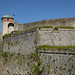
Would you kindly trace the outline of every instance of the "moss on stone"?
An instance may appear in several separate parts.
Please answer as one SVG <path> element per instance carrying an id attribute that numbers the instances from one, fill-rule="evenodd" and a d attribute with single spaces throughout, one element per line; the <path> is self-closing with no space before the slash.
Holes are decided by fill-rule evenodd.
<path id="1" fill-rule="evenodd" d="M 7 34 L 6 34 L 3 36 L 1 37 L 6 38 L 7 36 L 11 36 L 11 33 Z"/>

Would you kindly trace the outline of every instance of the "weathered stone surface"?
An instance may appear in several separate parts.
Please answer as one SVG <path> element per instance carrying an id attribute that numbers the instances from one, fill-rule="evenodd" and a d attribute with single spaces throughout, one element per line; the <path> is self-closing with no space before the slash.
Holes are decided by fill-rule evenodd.
<path id="1" fill-rule="evenodd" d="M 3 43 L 4 41 L 3 50 L 6 51 L 10 52 L 14 52 L 18 53 L 19 52 L 23 54 L 25 53 L 26 54 L 33 52 L 35 52 L 37 46 L 43 45 L 56 46 L 75 46 L 75 29 L 62 29 L 55 31 L 53 29 L 49 28 L 42 28 L 39 30 L 40 29 L 35 29 L 28 31 L 13 35 L 14 36 L 11 36 L 4 38 L 4 39 Z"/>
<path id="2" fill-rule="evenodd" d="M 0 55 L 2 52 L 2 50 L 7 52 L 14 53 L 12 52 L 16 53 L 20 53 L 26 55 L 31 53 L 35 53 L 36 49 L 36 47 L 42 45 L 59 46 L 75 46 L 75 29 L 61 29 L 55 30 L 51 28 L 42 28 L 38 29 L 35 29 L 28 31 L 16 34 L 13 35 L 5 38 L 4 37 L 3 44 L 1 43 L 0 47 L 1 51 L 0 49 Z M 75 73 L 75 49 L 73 50 L 66 50 L 60 49 L 62 50 L 54 49 L 56 50 L 52 49 L 42 49 L 44 50 L 39 50 L 40 52 L 39 54 L 41 62 L 42 62 L 42 66 L 46 67 L 45 68 L 45 69 L 42 75 L 74 75 Z M 31 58 L 28 58 L 25 60 L 24 61 L 21 55 L 19 59 L 18 57 L 14 55 L 14 56 L 11 60 L 10 55 L 8 60 L 6 64 L 1 56 L 0 59 L 0 75 L 16 75 L 14 74 L 20 75 L 24 75 L 24 74 L 28 75 L 28 73 L 30 73 L 32 65 L 30 64 L 34 64 Z M 63 27 L 70 26 L 75 27 L 75 18 L 66 18 L 68 19 L 64 19 L 48 20 L 36 22 L 31 23 L 23 24 L 14 23 L 14 29 L 15 31 L 19 30 L 23 30 L 37 26 L 53 26 L 53 28 L 57 26 L 65 26 Z M 7 33 L 7 28 L 6 31 Z"/>
<path id="3" fill-rule="evenodd" d="M 22 54 L 28 54 L 32 52 L 35 52 L 36 47 L 36 43 L 35 42 L 37 38 L 37 32 L 35 28 L 34 30 L 32 30 L 18 34 L 14 35 L 10 37 L 10 36 L 6 38 L 5 38 L 3 42 L 4 42 L 3 51 L 12 52 L 20 53 L 19 52 Z"/>
<path id="4" fill-rule="evenodd" d="M 73 50 L 74 52 L 73 54 L 69 54 L 69 52 L 72 50 L 59 50 L 53 49 L 55 50 L 47 49 L 49 50 L 45 49 L 46 50 L 41 49 L 41 51 L 40 49 L 41 53 L 39 53 L 40 57 L 41 62 L 42 60 L 42 65 L 46 66 L 45 67 L 45 70 L 43 74 L 41 75 L 74 75 L 75 73 L 75 49 Z M 66 53 L 66 54 L 65 55 L 65 53 Z"/>
<path id="5" fill-rule="evenodd" d="M 75 49 L 71 50 L 72 49 L 67 50 L 69 49 L 64 50 L 66 49 L 59 50 L 57 49 L 42 49 L 38 50 L 39 54 L 38 52 L 40 59 L 41 62 L 40 69 L 43 65 L 45 69 L 43 71 L 41 75 L 74 75 L 75 73 Z M 31 75 L 29 74 L 33 75 L 32 73 L 32 69 L 33 71 L 35 67 L 34 68 L 34 63 L 38 64 L 37 63 L 37 60 L 34 60 L 38 57 L 36 55 L 32 55 L 35 53 L 31 54 L 33 53 L 29 54 L 23 54 L 25 55 L 20 54 L 16 53 L 18 54 L 13 53 L 15 54 L 9 54 L 9 56 L 6 62 L 4 58 L 0 56 L 0 75 L 15 75 L 13 74 L 21 75 L 19 74 L 24 75 Z"/>
<path id="6" fill-rule="evenodd" d="M 75 27 L 75 18 L 62 18 L 60 19 L 53 19 L 40 21 L 30 23 L 22 24 L 19 25 L 23 25 L 24 29 L 33 28 L 31 27 L 40 26 L 52 26 L 53 27 L 62 26 L 66 27 L 67 26 Z"/>
<path id="7" fill-rule="evenodd" d="M 65 29 L 51 30 L 50 28 L 50 30 L 47 28 L 43 28 L 39 30 L 38 31 L 38 44 L 37 42 L 38 46 L 40 45 L 44 45 L 57 46 L 75 46 L 75 29 Z"/>

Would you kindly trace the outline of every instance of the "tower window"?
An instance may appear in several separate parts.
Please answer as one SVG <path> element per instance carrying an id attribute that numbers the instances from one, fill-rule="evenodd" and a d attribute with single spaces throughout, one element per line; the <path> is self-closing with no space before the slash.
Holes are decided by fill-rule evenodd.
<path id="1" fill-rule="evenodd" d="M 14 24 L 13 23 L 9 23 L 8 25 L 8 29 L 10 26 L 14 27 Z"/>
<path id="2" fill-rule="evenodd" d="M 9 18 L 6 19 L 9 20 Z"/>

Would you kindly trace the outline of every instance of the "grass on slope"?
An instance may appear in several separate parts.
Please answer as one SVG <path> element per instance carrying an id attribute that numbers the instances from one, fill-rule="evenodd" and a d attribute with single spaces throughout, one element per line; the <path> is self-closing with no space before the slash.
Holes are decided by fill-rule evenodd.
<path id="1" fill-rule="evenodd" d="M 54 28 L 51 26 L 37 26 L 30 28 L 23 31 L 19 31 L 15 32 L 15 34 L 19 34 L 19 33 L 27 31 L 38 28 Z M 60 28 L 69 29 L 75 29 L 75 27 L 66 26 L 68 27 L 58 26 L 60 27 L 55 27 L 56 29 Z M 6 34 L 2 37 L 4 38 L 8 36 L 11 36 L 12 33 L 8 33 L 10 34 Z"/>
<path id="2" fill-rule="evenodd" d="M 44 45 L 40 45 L 42 46 L 38 46 L 37 49 L 75 49 L 75 46 L 52 46 Z"/>
<path id="3" fill-rule="evenodd" d="M 37 26 L 35 27 L 34 27 L 27 29 L 23 31 L 19 31 L 15 32 L 15 34 L 19 34 L 19 33 L 27 31 L 38 28 L 52 28 L 52 26 Z M 12 33 L 8 33 L 10 34 L 6 34 L 2 37 L 5 38 L 8 36 L 11 36 Z"/>
<path id="4" fill-rule="evenodd" d="M 59 26 L 54 28 L 58 28 L 69 29 L 75 29 L 75 27 L 67 26 L 68 27 Z"/>

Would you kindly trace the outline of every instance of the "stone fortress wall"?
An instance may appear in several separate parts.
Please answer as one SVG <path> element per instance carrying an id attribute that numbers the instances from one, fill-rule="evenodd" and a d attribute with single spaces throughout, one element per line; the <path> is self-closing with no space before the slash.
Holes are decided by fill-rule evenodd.
<path id="1" fill-rule="evenodd" d="M 10 36 L 4 39 L 4 45 L 3 50 L 6 51 L 15 52 L 13 51 L 17 52 L 21 51 L 21 53 L 24 53 L 27 51 L 29 50 L 30 53 L 32 51 L 33 53 L 35 49 L 35 45 L 36 46 L 44 45 L 57 46 L 75 46 L 75 33 L 74 35 L 75 31 L 75 28 L 71 29 L 67 28 L 62 29 L 64 28 L 58 28 L 58 30 L 54 30 L 54 27 L 62 27 L 60 26 L 65 27 L 74 27 L 75 25 L 74 26 L 75 20 L 75 18 L 66 18 L 64 19 L 59 19 L 47 20 L 35 22 L 31 23 L 23 24 L 14 23 L 14 29 L 17 31 L 23 30 L 34 27 L 39 26 L 53 26 L 53 28 L 37 28 L 29 31 L 23 32 L 19 33 L 21 34 L 16 34 L 12 36 Z M 17 45 L 15 45 L 15 41 L 17 41 Z M 37 44 L 37 45 L 35 43 L 36 40 Z M 12 46 L 11 46 L 12 43 L 14 45 Z M 24 48 L 26 51 L 24 52 Z M 10 46 L 9 43 L 10 43 L 11 43 Z M 23 47 L 20 47 L 21 46 Z M 21 48 L 23 49 L 20 49 Z"/>
<path id="2" fill-rule="evenodd" d="M 48 20 L 36 22 L 31 23 L 23 24 L 14 23 L 15 29 L 16 30 L 23 30 L 34 27 L 39 26 L 53 26 L 53 28 L 38 28 L 23 32 L 9 36 L 5 38 L 4 37 L 3 44 L 3 50 L 9 52 L 13 53 L 14 52 L 23 54 L 27 54 L 34 53 L 36 50 L 37 46 L 43 45 L 58 46 L 75 46 L 75 28 L 71 29 L 65 29 L 59 28 L 55 30 L 54 31 L 54 27 L 61 26 L 66 27 L 70 26 L 68 27 L 75 27 L 75 18 L 67 18 L 65 19 L 60 19 Z M 75 70 L 75 58 L 74 60 L 75 56 L 75 49 L 59 49 L 61 50 L 57 49 L 39 49 L 39 53 L 40 59 L 45 68 L 45 70 L 42 75 L 74 75 L 75 73 L 74 68 Z M 6 69 L 12 74 L 14 74 L 15 71 L 15 75 L 17 71 L 18 73 L 16 74 L 21 74 L 21 75 L 25 74 L 24 72 L 28 71 L 26 70 L 23 71 L 23 66 L 15 66 L 15 65 L 11 67 L 15 69 L 11 69 L 11 68 L 7 66 L 11 66 L 11 63 L 9 62 L 10 63 L 3 68 L 3 72 L 7 73 Z M 29 69 L 28 67 L 24 65 L 25 67 L 25 68 Z M 21 69 L 22 70 L 17 69 L 20 67 Z"/>
<path id="3" fill-rule="evenodd" d="M 39 50 L 40 52 L 40 60 L 42 61 L 42 65 L 44 65 L 46 69 L 46 71 L 42 74 L 45 75 L 74 75 L 75 73 L 74 69 L 75 67 L 75 58 L 74 60 L 75 56 L 75 49 L 71 50 L 73 49 L 65 49 L 67 50 L 63 49 L 60 50 L 56 49 L 41 49 Z"/>
<path id="4" fill-rule="evenodd" d="M 4 45 L 3 48 L 4 51 L 10 52 L 14 53 L 13 52 L 19 53 L 20 52 L 22 54 L 29 54 L 33 52 L 35 52 L 36 48 L 36 44 L 35 41 L 37 38 L 37 33 L 36 29 L 28 31 L 22 33 L 11 36 L 8 37 L 3 40 Z"/>
<path id="5" fill-rule="evenodd" d="M 38 29 L 34 29 L 24 32 L 22 32 L 18 34 L 12 35 L 8 37 L 4 38 L 4 45 L 3 49 L 4 51 L 17 52 L 18 53 L 19 52 L 23 53 L 21 54 L 27 53 L 27 54 L 31 52 L 35 52 L 36 47 L 42 45 L 57 46 L 75 46 L 75 36 L 74 32 L 75 34 L 75 29 L 62 29 L 54 30 L 51 28 L 40 28 L 42 29 L 36 28 Z"/>
<path id="6" fill-rule="evenodd" d="M 38 33 L 38 46 L 43 45 L 57 46 L 75 46 L 75 29 L 62 29 L 58 28 L 58 30 L 54 30 L 49 28 L 43 28 L 39 30 Z"/>
<path id="7" fill-rule="evenodd" d="M 50 26 L 54 27 L 58 26 L 62 26 L 67 27 L 65 26 L 75 27 L 75 18 L 63 18 L 59 19 L 53 19 L 40 21 L 29 23 L 21 24 L 15 23 L 17 24 L 14 23 L 15 26 L 18 25 L 18 30 L 23 30 L 34 27 L 39 26 Z"/>
<path id="8" fill-rule="evenodd" d="M 24 55 L 28 54 L 35 53 L 36 49 L 37 46 L 44 45 L 59 46 L 75 46 L 75 29 L 58 29 L 57 31 L 53 31 L 53 29 L 51 28 L 43 28 L 39 29 L 40 28 L 36 29 L 35 29 L 28 31 L 17 34 L 4 38 L 4 43 L 3 50 L 7 52 L 14 53 L 12 52 L 19 53 L 24 54 Z M 43 66 L 45 67 L 45 71 L 41 74 L 44 75 L 74 75 L 75 73 L 74 68 L 75 70 L 75 58 L 74 60 L 75 56 L 75 49 L 41 49 L 37 50 L 39 51 L 39 56 L 42 63 L 42 67 Z M 13 64 L 13 66 L 10 65 L 12 64 L 9 62 L 10 64 L 6 64 L 5 68 L 3 69 L 3 73 L 7 73 L 8 75 L 7 70 L 12 74 L 14 74 L 15 71 L 15 74 L 25 74 L 27 71 L 30 72 L 30 68 L 28 68 L 26 64 L 23 66 L 18 66 L 14 66 L 17 65 L 18 64 Z M 7 66 L 11 66 L 12 67 L 12 70 L 10 67 Z M 22 69 L 20 70 L 19 71 L 19 67 Z M 25 69 L 23 72 L 24 67 Z M 13 63 L 13 61 L 11 62 Z M 13 70 L 13 68 L 15 69 Z M 29 70 L 26 70 L 27 69 Z"/>

